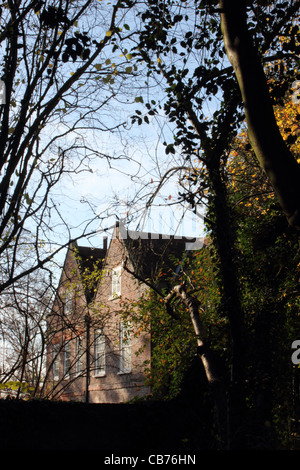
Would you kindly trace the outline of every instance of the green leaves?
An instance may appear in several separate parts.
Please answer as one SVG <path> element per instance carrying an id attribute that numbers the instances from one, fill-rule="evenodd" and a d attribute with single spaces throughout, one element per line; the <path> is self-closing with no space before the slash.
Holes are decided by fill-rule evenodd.
<path id="1" fill-rule="evenodd" d="M 91 51 L 90 47 L 91 41 L 89 37 L 86 32 L 82 33 L 76 31 L 74 36 L 65 40 L 65 47 L 64 51 L 62 55 L 62 61 L 67 62 L 71 59 L 75 62 L 79 58 L 85 61 L 89 58 Z"/>
<path id="2" fill-rule="evenodd" d="M 112 75 L 113 74 L 108 74 L 104 77 L 102 78 L 104 79 L 102 79 L 105 84 L 114 84 L 114 79 Z"/>
<path id="3" fill-rule="evenodd" d="M 24 196 L 25 201 L 28 205 L 32 204 L 33 200 L 29 197 L 28 193 L 25 193 Z"/>
<path id="4" fill-rule="evenodd" d="M 33 387 L 29 387 L 27 382 L 13 381 L 8 381 L 4 383 L 0 383 L 0 390 L 15 391 L 19 390 L 23 393 L 25 393 L 29 391 L 34 389 Z"/>
<path id="5" fill-rule="evenodd" d="M 167 144 L 166 147 L 165 151 L 167 155 L 168 154 L 171 153 L 171 154 L 175 154 L 175 149 L 174 144 Z"/>
<path id="6" fill-rule="evenodd" d="M 135 97 L 135 102 L 138 103 L 144 103 L 143 97 L 141 96 L 137 96 L 139 97 Z"/>

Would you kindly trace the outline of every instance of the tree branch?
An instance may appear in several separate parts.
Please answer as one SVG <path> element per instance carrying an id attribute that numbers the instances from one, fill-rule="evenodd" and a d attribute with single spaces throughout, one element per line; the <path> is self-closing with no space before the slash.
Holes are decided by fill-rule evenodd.
<path id="1" fill-rule="evenodd" d="M 249 140 L 258 160 L 268 177 L 272 185 L 290 225 L 300 228 L 300 166 L 285 144 L 277 125 L 263 68 L 257 51 L 254 46 L 247 27 L 246 8 L 246 3 L 239 0 L 220 0 L 221 14 L 221 24 L 226 52 L 235 72 L 244 104 Z"/>

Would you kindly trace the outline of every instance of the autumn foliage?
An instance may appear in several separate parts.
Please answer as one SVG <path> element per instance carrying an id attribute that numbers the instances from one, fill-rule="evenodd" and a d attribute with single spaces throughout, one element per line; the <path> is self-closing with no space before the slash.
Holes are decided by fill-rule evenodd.
<path id="1" fill-rule="evenodd" d="M 244 128 L 236 138 L 223 171 L 234 225 L 236 262 L 239 276 L 240 299 L 244 315 L 246 350 L 245 365 L 247 407 L 250 414 L 260 406 L 262 395 L 267 406 L 259 410 L 269 431 L 275 432 L 285 442 L 292 438 L 289 433 L 290 419 L 295 414 L 294 402 L 299 398 L 292 385 L 299 370 L 291 363 L 291 342 L 300 335 L 298 316 L 300 308 L 299 293 L 300 270 L 298 237 L 286 221 L 273 190 L 257 161 L 249 144 Z M 173 286 L 184 283 L 189 293 L 199 301 L 201 318 L 205 328 L 205 337 L 221 365 L 224 380 L 229 382 L 230 370 L 230 325 L 227 317 L 223 315 L 223 299 L 221 293 L 222 286 L 218 274 L 218 255 L 213 243 L 209 243 L 204 249 L 192 252 L 183 260 L 173 260 L 173 265 L 181 268 L 176 275 L 174 271 L 168 271 L 162 266 L 157 279 L 152 280 L 155 290 L 149 290 L 137 304 L 128 306 L 123 312 L 139 325 L 141 331 L 146 329 L 152 335 L 152 362 L 146 365 L 146 380 L 152 387 L 153 397 L 167 399 L 180 395 L 185 376 L 196 354 L 196 340 L 188 311 L 179 301 L 173 302 L 171 312 L 163 300 Z M 295 157 L 299 159 L 299 118 L 300 106 L 287 100 L 283 106 L 277 106 L 275 110 L 279 128 Z M 206 400 L 204 395 L 198 399 Z"/>

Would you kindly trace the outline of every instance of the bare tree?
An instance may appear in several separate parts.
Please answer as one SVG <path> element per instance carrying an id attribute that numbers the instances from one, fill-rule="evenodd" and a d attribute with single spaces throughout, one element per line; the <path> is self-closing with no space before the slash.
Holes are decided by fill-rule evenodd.
<path id="1" fill-rule="evenodd" d="M 128 33 L 121 33 L 127 11 L 131 9 L 131 2 L 119 1 L 112 5 L 108 2 L 58 0 L 53 2 L 35 0 L 9 1 L 1 7 L 0 45 L 2 53 L 1 76 L 6 92 L 0 108 L 1 127 L 0 132 L 0 215 L 0 259 L 3 267 L 0 292 L 23 276 L 45 265 L 56 251 L 62 248 L 58 245 L 51 245 L 60 226 L 68 234 L 67 228 L 57 202 L 51 194 L 64 174 L 75 174 L 81 171 L 90 171 L 91 158 L 107 157 L 97 147 L 91 148 L 91 142 L 97 133 L 118 128 L 122 122 L 117 114 L 110 113 L 109 106 L 120 90 L 121 84 L 129 73 L 127 53 L 120 58 L 120 45 Z M 20 247 L 23 233 L 31 233 L 31 264 L 24 269 Z M 41 251 L 41 244 L 47 244 L 47 255 Z"/>
<path id="2" fill-rule="evenodd" d="M 8 389 L 12 383 L 16 391 L 15 396 L 19 397 L 23 392 L 32 397 L 38 396 L 45 373 L 46 346 L 47 342 L 46 321 L 52 306 L 54 286 L 51 287 L 50 279 L 38 272 L 24 277 L 21 281 L 10 286 L 1 297 L 1 363 L 1 388 Z"/>

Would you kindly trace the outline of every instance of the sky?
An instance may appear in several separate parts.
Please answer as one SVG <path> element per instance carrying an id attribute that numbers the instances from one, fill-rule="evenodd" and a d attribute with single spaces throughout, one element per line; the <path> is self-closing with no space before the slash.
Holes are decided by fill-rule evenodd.
<path id="1" fill-rule="evenodd" d="M 178 177 L 177 173 L 162 187 L 149 211 L 144 207 L 157 186 L 158 182 L 167 169 L 182 164 L 179 154 L 166 156 L 162 136 L 161 124 L 153 118 L 148 125 L 137 126 L 133 127 L 125 138 L 117 133 L 101 132 L 90 134 L 90 145 L 105 154 L 122 156 L 122 159 L 109 161 L 105 158 L 96 158 L 90 162 L 89 171 L 85 171 L 76 175 L 64 176 L 60 182 L 57 192 L 57 198 L 61 203 L 60 209 L 68 222 L 74 228 L 71 232 L 73 236 L 79 235 L 86 222 L 94 218 L 95 214 L 99 215 L 99 220 L 92 223 L 90 227 L 97 230 L 98 234 L 90 238 L 85 238 L 78 243 L 89 245 L 101 246 L 103 237 L 107 234 L 104 230 L 114 226 L 117 219 L 125 219 L 129 229 L 156 233 L 173 234 L 177 236 L 200 237 L 204 235 L 203 218 L 194 214 L 188 204 L 182 205 L 176 204 L 178 189 Z M 168 134 L 171 139 L 170 132 L 166 127 L 164 131 L 164 137 Z M 203 213 L 203 208 L 198 207 L 198 213 Z M 108 236 L 112 235 L 112 229 L 109 229 Z M 138 213 L 139 218 L 133 217 Z"/>
<path id="2" fill-rule="evenodd" d="M 45 139 L 63 131 L 63 120 L 78 118 L 80 112 L 84 113 L 94 104 L 96 108 L 115 87 L 119 86 L 126 92 L 124 96 L 117 95 L 112 108 L 110 99 L 108 106 L 99 109 L 99 122 L 110 127 L 111 123 L 126 121 L 126 128 L 114 133 L 84 128 L 85 138 L 89 146 L 106 155 L 123 157 L 116 160 L 96 157 L 92 157 L 87 170 L 76 174 L 64 175 L 53 190 L 52 197 L 59 211 L 53 220 L 51 236 L 60 244 L 66 244 L 69 238 L 79 237 L 85 227 L 87 232 L 94 230 L 98 232 L 92 237 L 85 237 L 79 243 L 100 247 L 106 229 L 114 226 L 117 218 L 130 220 L 130 230 L 136 229 L 137 221 L 134 216 L 138 211 L 141 216 L 139 230 L 161 233 L 195 237 L 203 236 L 203 219 L 194 215 L 189 207 L 176 204 L 178 188 L 177 173 L 162 187 L 150 210 L 145 211 L 146 204 L 167 168 L 183 164 L 180 155 L 166 155 L 162 141 L 173 142 L 173 133 L 164 115 L 152 117 L 149 125 L 131 125 L 132 112 L 138 107 L 143 113 L 141 103 L 135 103 L 136 93 L 141 93 L 139 86 L 145 77 L 131 75 L 124 84 L 116 79 L 112 89 L 104 85 L 99 71 L 99 82 L 92 80 L 89 85 L 96 92 L 90 96 L 81 95 L 79 103 L 82 107 L 73 113 L 62 115 L 60 123 L 58 112 L 45 130 Z M 103 67 L 102 71 L 108 69 L 113 73 L 111 62 L 118 64 L 132 65 L 130 61 L 126 62 L 127 54 L 122 56 L 118 50 L 115 58 L 111 54 L 111 48 L 107 48 L 99 59 Z M 159 101 L 159 83 L 148 89 L 145 88 L 146 100 L 154 99 Z M 65 80 L 73 73 L 78 65 L 71 62 L 62 66 L 62 76 Z M 80 25 L 82 29 L 92 27 L 93 32 L 97 31 L 99 21 L 93 17 L 87 16 L 87 25 Z M 103 8 L 98 8 L 98 12 L 102 18 L 104 29 L 107 21 Z M 130 11 L 130 16 L 125 21 L 135 27 L 136 19 Z M 78 134 L 72 132 L 67 136 L 68 142 L 76 141 Z M 98 123 L 96 112 L 90 119 Z M 72 93 L 68 93 L 67 99 L 72 102 Z M 60 224 L 60 216 L 67 224 Z M 120 18 L 121 25 L 126 18 Z M 103 35 L 102 31 L 94 37 Z"/>
<path id="3" fill-rule="evenodd" d="M 106 160 L 99 159 L 94 161 L 91 166 L 91 170 L 72 177 L 63 178 L 60 184 L 60 198 L 62 202 L 63 212 L 71 225 L 78 226 L 71 231 L 76 236 L 89 217 L 94 218 L 94 212 L 99 215 L 99 220 L 92 224 L 92 227 L 97 228 L 98 234 L 90 240 L 85 239 L 84 243 L 97 244 L 105 234 L 103 230 L 113 226 L 116 220 L 125 218 L 128 223 L 138 212 L 139 218 L 130 222 L 129 227 L 132 231 L 137 228 L 142 231 L 195 237 L 203 236 L 203 220 L 192 212 L 188 205 L 182 206 L 175 204 L 177 192 L 177 178 L 176 174 L 160 192 L 159 196 L 149 210 L 145 209 L 146 202 L 155 188 L 155 183 L 158 179 L 155 157 L 142 152 L 141 144 L 133 149 L 134 160 L 128 161 L 112 162 L 111 167 Z M 108 143 L 116 148 L 121 143 L 112 137 Z M 165 160 L 164 149 L 160 147 L 161 161 Z M 153 147 L 158 143 L 153 140 Z M 133 179 L 131 175 L 137 175 Z M 145 198 L 141 198 L 144 193 Z"/>
<path id="4" fill-rule="evenodd" d="M 164 185 L 153 204 L 150 211 L 145 211 L 145 206 L 163 174 L 168 168 L 183 164 L 180 155 L 166 155 L 162 141 L 173 142 L 173 133 L 162 110 L 160 116 L 149 116 L 150 125 L 131 125 L 132 112 L 137 108 L 146 113 L 147 109 L 134 101 L 137 94 L 144 94 L 145 102 L 154 99 L 158 102 L 162 97 L 160 83 L 151 83 L 149 88 L 141 91 L 140 85 L 145 85 L 144 80 L 147 74 L 142 69 L 142 74 L 130 77 L 121 85 L 117 78 L 111 88 L 119 86 L 125 92 L 124 96 L 117 95 L 114 102 L 109 101 L 108 107 L 99 111 L 105 114 L 105 123 L 109 128 L 110 118 L 114 122 L 127 122 L 126 127 L 120 133 L 116 132 L 87 131 L 86 136 L 90 146 L 105 154 L 123 156 L 123 159 L 108 161 L 104 158 L 95 158 L 90 163 L 89 170 L 75 175 L 65 175 L 55 189 L 55 200 L 59 202 L 59 209 L 63 217 L 72 228 L 69 235 L 66 231 L 59 235 L 62 242 L 66 236 L 76 237 L 80 234 L 83 227 L 98 214 L 99 219 L 89 225 L 88 229 L 97 229 L 97 236 L 82 239 L 83 244 L 96 246 L 101 246 L 105 228 L 114 226 L 116 219 L 125 217 L 131 220 L 134 213 L 141 213 L 139 229 L 157 233 L 175 234 L 181 236 L 202 237 L 204 233 L 203 218 L 196 216 L 187 205 L 183 207 L 175 203 L 178 191 L 178 178 L 177 173 Z M 136 29 L 139 20 L 134 9 L 123 16 L 120 11 L 120 26 L 131 25 L 123 29 L 124 35 Z M 111 56 L 111 48 L 106 48 L 103 56 L 95 62 L 101 62 L 103 71 L 105 58 L 111 62 L 106 68 L 112 67 L 111 63 L 116 62 L 117 66 L 127 58 L 127 54 L 122 55 L 119 49 Z M 97 31 L 99 21 L 92 17 L 87 17 L 86 30 Z M 104 15 L 103 1 L 99 13 L 105 29 L 105 22 L 109 22 L 109 15 Z M 138 220 L 132 220 L 129 229 L 136 229 Z M 121 45 L 130 49 L 131 43 Z M 99 38 L 104 33 L 100 27 Z M 198 208 L 198 212 L 203 213 L 203 208 Z M 103 86 L 100 79 L 97 86 Z M 192 11 L 190 21 L 194 21 Z M 126 65 L 132 66 L 130 59 Z M 104 95 L 101 91 L 100 102 Z M 110 1 L 105 8 L 110 8 Z"/>

